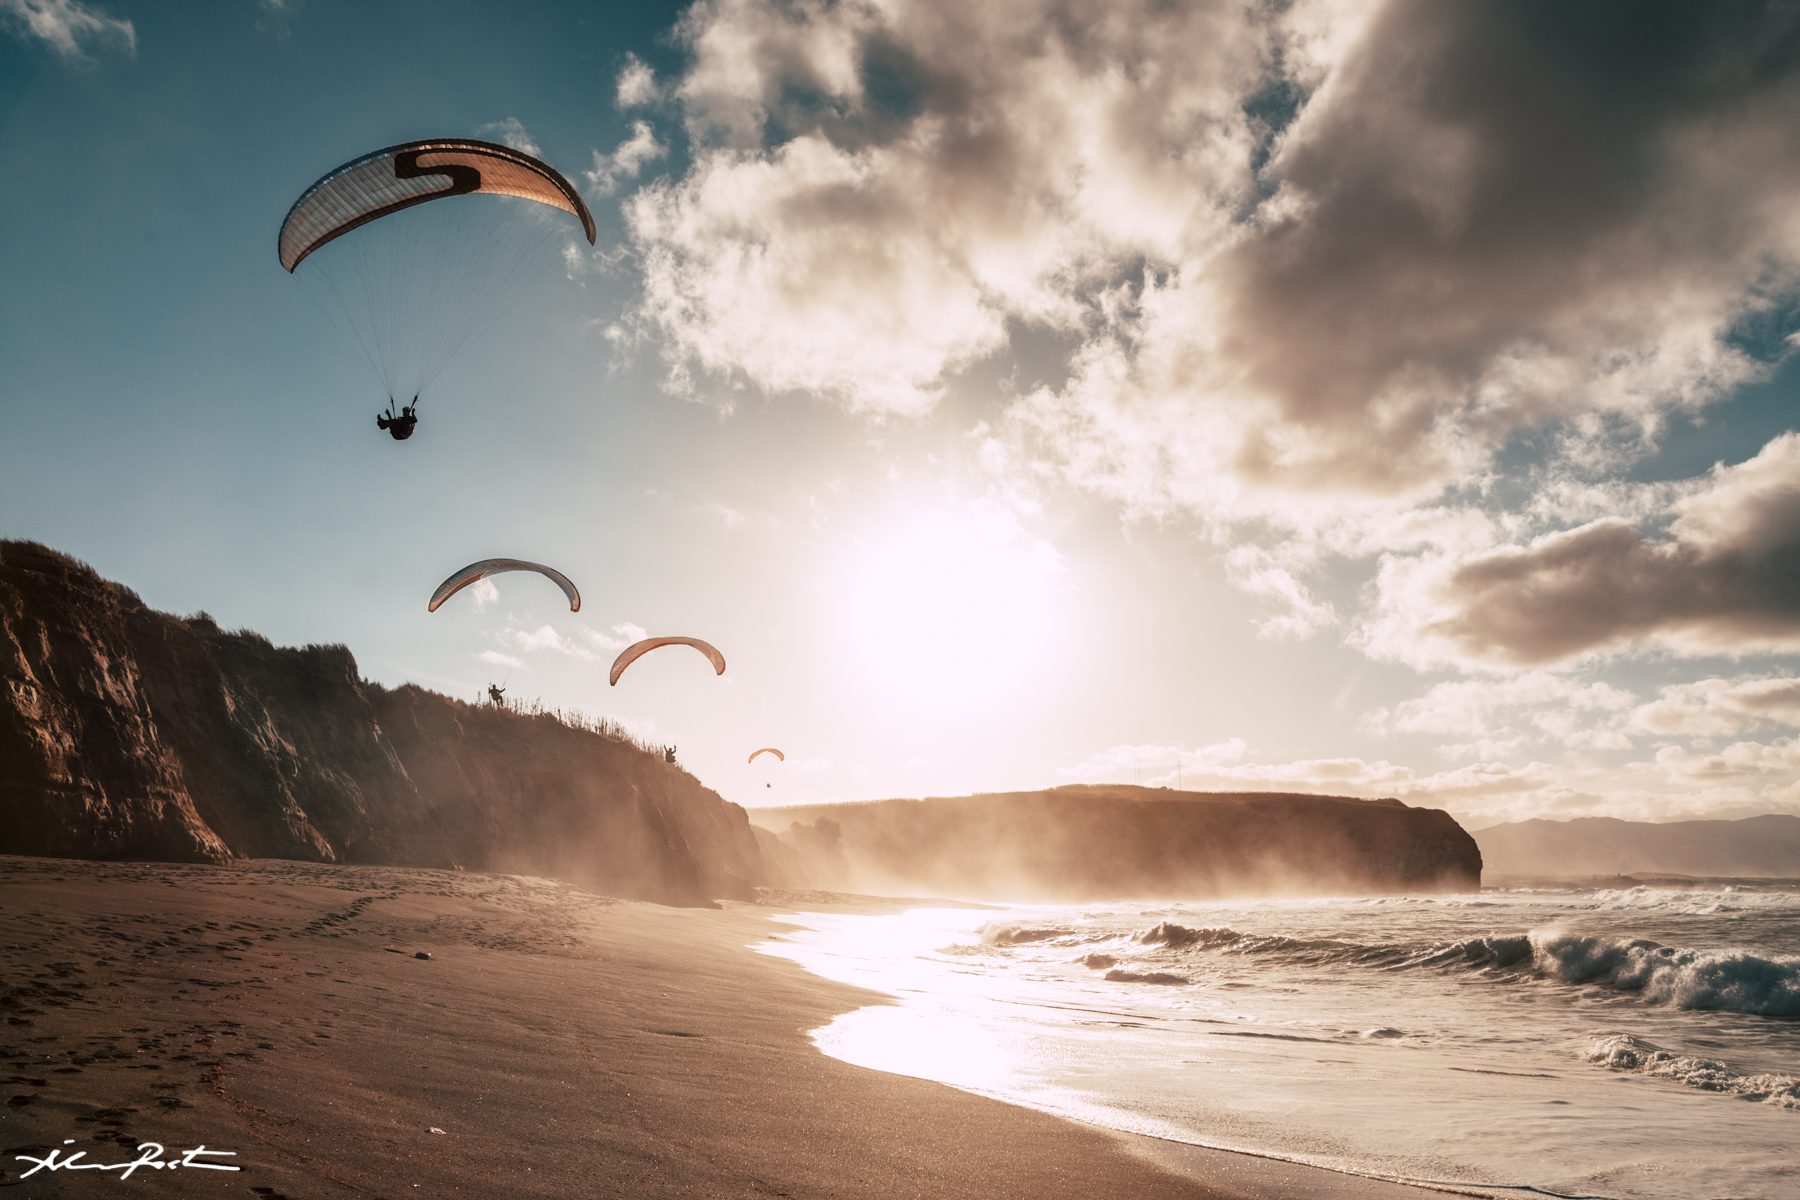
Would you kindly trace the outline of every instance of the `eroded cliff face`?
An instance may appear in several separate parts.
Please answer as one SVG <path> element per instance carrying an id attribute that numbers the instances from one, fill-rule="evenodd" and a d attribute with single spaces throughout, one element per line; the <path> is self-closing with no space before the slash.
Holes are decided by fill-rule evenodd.
<path id="1" fill-rule="evenodd" d="M 204 618 L 180 619 L 147 609 L 134 593 L 33 542 L 0 543 L 0 853 L 216 861 L 238 856 L 447 867 L 552 875 L 628 896 L 681 904 L 746 894 L 763 869 L 745 813 L 655 754 L 545 717 L 471 705 L 410 686 L 391 691 L 361 680 L 350 652 L 340 645 L 282 649 L 251 633 L 226 633 Z"/>
<path id="2" fill-rule="evenodd" d="M 1071 902 L 1124 898 L 1201 898 L 1250 895 L 1367 894 L 1479 889 L 1483 861 L 1474 839 L 1445 812 L 1386 800 L 1286 794 L 1206 794 L 1116 786 L 1056 788 L 1047 791 L 759 810 L 752 815 L 795 856 L 787 869 L 814 886 L 889 893 Z"/>

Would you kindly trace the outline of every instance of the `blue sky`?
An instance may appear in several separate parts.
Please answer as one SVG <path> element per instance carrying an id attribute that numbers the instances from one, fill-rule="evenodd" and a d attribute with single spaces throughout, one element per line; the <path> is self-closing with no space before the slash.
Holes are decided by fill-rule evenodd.
<path id="1" fill-rule="evenodd" d="M 172 612 L 201 611 L 284 642 L 345 641 L 368 677 L 473 696 L 489 681 L 674 742 L 700 778 L 743 803 L 946 793 L 1096 780 L 1397 795 L 1481 822 L 1528 815 L 1682 816 L 1800 810 L 1799 368 L 1793 354 L 1800 247 L 1794 20 L 1751 5 L 1738 25 L 1683 6 L 1625 6 L 1617 38 L 1533 4 L 1496 15 L 1409 3 L 1073 7 L 1057 22 L 1030 5 L 792 8 L 756 0 L 653 6 L 293 3 L 146 4 L 0 0 L 0 475 L 0 531 L 66 549 Z M 292 199 L 324 171 L 369 149 L 424 136 L 526 139 L 585 191 L 600 238 L 543 269 L 430 390 L 419 436 L 398 446 L 371 428 L 386 393 L 273 248 Z M 450 569 L 495 554 L 553 562 L 583 586 L 583 612 L 560 612 L 548 587 L 516 576 L 427 617 L 423 600 Z M 605 665 L 636 629 L 714 640 L 730 670 L 664 651 L 609 690 Z M 742 758 L 767 743 L 789 752 L 780 772 Z M 451 203 L 511 220 L 507 201 Z"/>

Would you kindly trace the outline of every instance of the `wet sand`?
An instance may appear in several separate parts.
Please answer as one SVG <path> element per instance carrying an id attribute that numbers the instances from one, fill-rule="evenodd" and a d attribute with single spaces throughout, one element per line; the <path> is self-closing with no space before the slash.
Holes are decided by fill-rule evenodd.
<path id="1" fill-rule="evenodd" d="M 1099 1131 L 939 1085 L 852 1067 L 816 1052 L 805 1032 L 875 998 L 745 948 L 773 933 L 772 912 L 825 908 L 831 897 L 767 895 L 763 904 L 690 911 L 613 900 L 558 882 L 521 877 L 262 861 L 219 867 L 0 858 L 0 1186 L 36 1198 L 142 1195 L 310 1200 L 320 1197 L 938 1197 L 1313 1198 L 1417 1200 L 1437 1193 Z M 14 1155 L 41 1155 L 71 1137 L 89 1162 L 128 1163 L 140 1142 L 235 1151 L 242 1172 L 141 1169 L 126 1183 L 113 1172 L 37 1172 Z"/>

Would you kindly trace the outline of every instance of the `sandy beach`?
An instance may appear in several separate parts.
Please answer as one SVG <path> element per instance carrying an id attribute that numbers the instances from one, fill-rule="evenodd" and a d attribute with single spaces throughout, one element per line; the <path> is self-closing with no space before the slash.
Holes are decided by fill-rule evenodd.
<path id="1" fill-rule="evenodd" d="M 161 1195 L 299 1197 L 438 1195 L 896 1197 L 1401 1197 L 1427 1193 L 1300 1167 L 1110 1134 L 926 1082 L 851 1067 L 818 1053 L 805 1033 L 874 997 L 746 949 L 772 932 L 771 914 L 833 903 L 828 895 L 780 896 L 712 911 L 618 902 L 554 881 L 521 877 L 262 861 L 219 867 L 0 858 L 0 934 L 4 947 L 4 1180 L 31 1198 L 116 1194 L 117 1172 L 22 1171 L 65 1138 L 97 1164 L 130 1162 L 139 1142 L 234 1151 L 241 1173 L 140 1169 L 128 1183 Z"/>

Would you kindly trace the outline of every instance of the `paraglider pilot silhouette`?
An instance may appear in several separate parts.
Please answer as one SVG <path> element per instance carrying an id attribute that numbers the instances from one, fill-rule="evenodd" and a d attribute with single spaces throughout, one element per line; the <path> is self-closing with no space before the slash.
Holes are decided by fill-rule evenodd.
<path id="1" fill-rule="evenodd" d="M 386 413 L 378 415 L 377 422 L 379 429 L 388 431 L 395 440 L 405 440 L 413 434 L 417 423 L 415 408 L 418 402 L 418 395 L 416 394 L 411 405 L 404 405 L 400 415 L 396 416 L 393 411 L 393 401 L 391 397 Z"/>
<path id="2" fill-rule="evenodd" d="M 491 702 L 497 706 L 503 705 L 506 688 L 503 686 L 491 684 L 488 687 L 488 691 Z"/>

